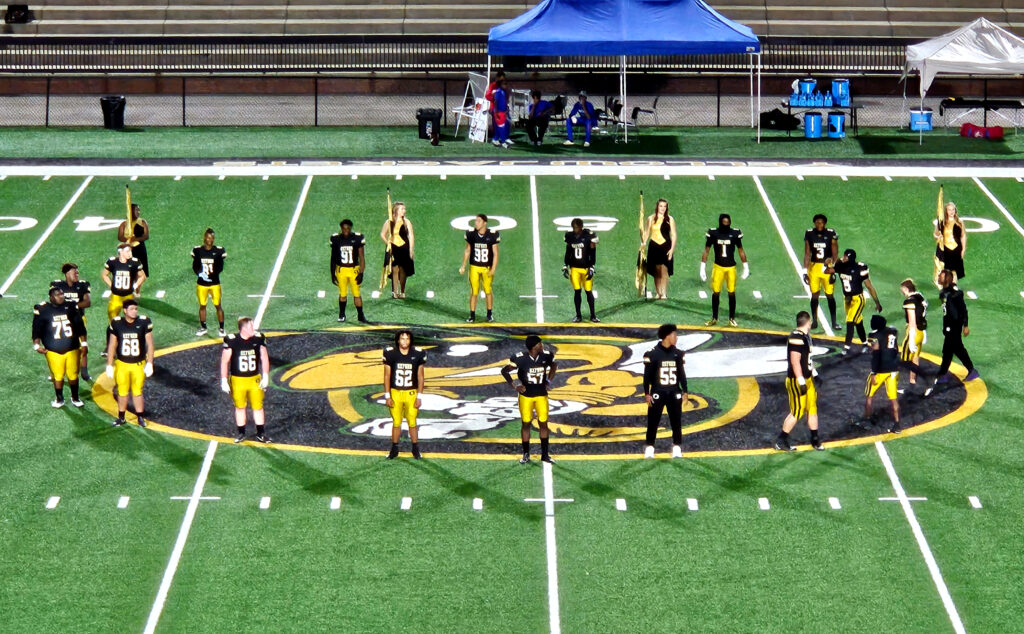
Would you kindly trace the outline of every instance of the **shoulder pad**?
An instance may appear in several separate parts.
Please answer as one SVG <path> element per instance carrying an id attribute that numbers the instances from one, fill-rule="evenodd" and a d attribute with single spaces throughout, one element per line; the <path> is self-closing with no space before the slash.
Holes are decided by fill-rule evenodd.
<path id="1" fill-rule="evenodd" d="M 737 237 L 742 238 L 742 230 L 738 229 L 735 229 L 734 232 Z"/>
<path id="2" fill-rule="evenodd" d="M 233 332 L 232 334 L 228 334 L 225 338 L 225 341 L 232 340 L 233 340 L 237 337 L 236 336 Z"/>
<path id="3" fill-rule="evenodd" d="M 122 321 L 122 316 L 116 316 L 113 320 L 113 322 L 117 322 Z"/>
<path id="4" fill-rule="evenodd" d="M 196 245 L 193 247 L 193 251 L 197 250 L 203 247 L 202 246 L 202 245 Z"/>
<path id="5" fill-rule="evenodd" d="M 254 337 L 265 338 L 263 334 L 259 331 L 255 331 L 254 329 Z"/>
<path id="6" fill-rule="evenodd" d="M 133 256 L 130 261 L 133 262 L 137 263 L 139 262 L 137 258 Z"/>
<path id="7" fill-rule="evenodd" d="M 140 314 L 138 317 L 137 321 L 151 321 L 148 317 L 148 316 Z"/>
<path id="8" fill-rule="evenodd" d="M 424 352 L 424 351 L 421 347 L 415 346 L 412 348 L 417 352 Z"/>
<path id="9" fill-rule="evenodd" d="M 389 352 L 394 350 L 394 346 L 386 346 L 384 350 L 386 351 L 384 352 Z"/>
<path id="10" fill-rule="evenodd" d="M 50 284 L 50 288 L 55 287 L 65 281 L 63 280 L 53 280 Z"/>
<path id="11" fill-rule="evenodd" d="M 524 356 L 524 353 L 522 352 L 517 352 L 514 356 L 514 358 L 520 358 Z"/>
<path id="12" fill-rule="evenodd" d="M 340 236 L 340 233 L 335 233 L 331 235 L 331 237 L 332 239 Z"/>

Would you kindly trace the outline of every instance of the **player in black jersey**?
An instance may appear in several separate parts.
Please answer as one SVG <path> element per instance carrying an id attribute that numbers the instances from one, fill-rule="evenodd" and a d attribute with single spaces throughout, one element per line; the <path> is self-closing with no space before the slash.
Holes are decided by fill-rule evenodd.
<path id="1" fill-rule="evenodd" d="M 562 270 L 564 278 L 569 279 L 574 290 L 574 296 L 575 316 L 572 323 L 578 323 L 582 321 L 581 307 L 582 303 L 581 291 L 585 291 L 590 312 L 590 321 L 596 323 L 600 322 L 595 313 L 595 299 L 593 291 L 593 280 L 595 275 L 596 257 L 596 246 L 599 240 L 594 232 L 584 228 L 584 224 L 581 218 L 574 218 L 571 222 L 572 231 L 566 232 L 564 239 L 566 246 Z"/>
<path id="2" fill-rule="evenodd" d="M 499 232 L 493 232 L 487 227 L 488 219 L 485 214 L 478 214 L 474 221 L 474 228 L 465 232 L 466 245 L 463 261 L 459 271 L 460 275 L 464 274 L 469 262 L 469 278 L 471 294 L 469 300 L 470 315 L 466 322 L 475 322 L 477 299 L 482 285 L 485 295 L 488 322 L 493 322 L 493 305 L 492 282 L 498 262 L 500 237 Z"/>
<path id="3" fill-rule="evenodd" d="M 899 410 L 897 388 L 898 382 L 900 355 L 897 329 L 887 326 L 886 318 L 881 315 L 874 315 L 871 319 L 872 330 L 869 339 L 872 352 L 871 371 L 865 386 L 865 401 L 864 420 L 869 421 L 872 414 L 872 397 L 883 384 L 891 406 L 892 422 L 886 430 L 891 433 L 900 433 Z"/>
<path id="4" fill-rule="evenodd" d="M 705 323 L 706 326 L 715 326 L 718 320 L 721 289 L 724 281 L 728 293 L 729 309 L 729 324 L 734 327 L 738 326 L 735 318 L 736 310 L 735 288 L 736 284 L 736 265 L 735 254 L 738 250 L 743 266 L 742 279 L 749 277 L 749 266 L 745 252 L 742 246 L 742 231 L 731 226 L 731 218 L 729 214 L 720 214 L 718 227 L 709 229 L 705 234 L 706 242 L 700 265 L 700 278 L 703 283 L 707 281 L 706 264 L 709 250 L 714 250 L 714 262 L 712 270 L 712 319 Z"/>
<path id="5" fill-rule="evenodd" d="M 64 293 L 64 301 L 75 305 L 80 311 L 84 334 L 88 325 L 84 310 L 91 306 L 91 294 L 90 283 L 80 279 L 78 265 L 70 262 L 64 264 L 61 269 L 65 279 L 51 282 L 51 288 L 58 288 Z M 83 347 L 81 351 L 80 364 L 80 378 L 86 381 L 92 381 L 87 365 L 87 355 L 88 347 Z"/>
<path id="6" fill-rule="evenodd" d="M 508 364 L 500 371 L 508 384 L 513 385 L 519 394 L 518 401 L 522 424 L 521 429 L 522 448 L 523 452 L 520 463 L 524 464 L 530 461 L 529 446 L 532 420 L 535 414 L 538 422 L 542 461 L 550 463 L 548 419 L 549 408 L 547 388 L 554 376 L 557 366 L 552 352 L 545 350 L 540 337 L 531 333 L 525 338 L 526 353 L 520 352 L 511 357 Z M 516 386 L 511 373 L 514 369 L 519 382 Z"/>
<path id="7" fill-rule="evenodd" d="M 854 249 L 847 249 L 841 259 L 832 266 L 826 266 L 825 272 L 837 275 L 841 283 L 844 296 L 844 304 L 846 319 L 846 331 L 844 349 L 844 354 L 848 354 L 851 348 L 853 333 L 855 328 L 863 346 L 862 352 L 866 353 L 870 348 L 863 323 L 863 314 L 865 302 L 863 292 L 866 287 L 875 303 L 875 312 L 881 312 L 882 308 L 875 289 L 869 278 L 869 268 L 865 263 L 857 261 L 857 255 Z"/>
<path id="8" fill-rule="evenodd" d="M 353 224 L 350 219 L 343 219 L 340 224 L 341 232 L 332 235 L 330 239 L 331 255 L 330 267 L 332 283 L 339 287 L 339 322 L 346 322 L 347 300 L 350 286 L 359 322 L 366 323 L 360 289 L 366 265 L 364 252 L 365 240 L 364 235 L 352 231 Z"/>
<path id="9" fill-rule="evenodd" d="M 418 435 L 417 422 L 418 410 L 421 405 L 420 393 L 424 385 L 424 368 L 426 360 L 426 354 L 424 350 L 413 345 L 413 333 L 409 330 L 399 330 L 395 336 L 395 345 L 386 347 L 383 353 L 385 405 L 390 409 L 393 422 L 391 438 L 392 444 L 386 459 L 395 459 L 399 453 L 398 447 L 403 417 L 408 423 L 412 454 L 415 459 L 422 458 L 418 446 Z"/>
<path id="10" fill-rule="evenodd" d="M 75 304 L 67 301 L 61 288 L 54 287 L 49 290 L 49 301 L 35 306 L 32 327 L 33 349 L 39 353 L 45 355 L 52 379 L 56 397 L 51 403 L 52 407 L 59 408 L 64 406 L 63 385 L 66 377 L 70 388 L 72 404 L 78 408 L 84 405 L 79 396 L 79 371 L 81 359 L 81 351 L 88 347 L 85 329 L 80 312 Z"/>
<path id="11" fill-rule="evenodd" d="M 256 433 L 255 439 L 259 442 L 266 443 L 270 442 L 265 430 L 264 394 L 269 385 L 269 369 L 270 365 L 265 336 L 256 330 L 252 319 L 248 317 L 239 317 L 238 322 L 238 334 L 227 335 L 223 342 L 220 364 L 221 386 L 222 391 L 231 395 L 235 407 L 236 443 L 244 441 L 247 417 L 246 412 L 247 403 L 252 409 Z"/>
<path id="12" fill-rule="evenodd" d="M 644 370 L 643 381 L 644 397 L 648 407 L 646 439 L 644 457 L 648 459 L 655 456 L 655 443 L 658 427 L 663 411 L 667 409 L 672 433 L 672 458 L 682 457 L 681 443 L 682 439 L 681 424 L 681 414 L 683 405 L 688 399 L 687 383 L 684 368 L 684 353 L 675 347 L 677 340 L 677 328 L 675 324 L 662 324 L 658 330 L 659 344 L 644 354 Z"/>
<path id="13" fill-rule="evenodd" d="M 817 316 L 819 304 L 819 292 L 825 290 L 833 330 L 839 330 L 840 326 L 836 320 L 836 302 L 834 296 L 834 275 L 825 272 L 826 265 L 837 261 L 839 257 L 838 236 L 835 230 L 827 227 L 827 217 L 822 214 L 816 214 L 813 219 L 814 227 L 805 231 L 804 242 L 805 246 L 803 262 L 803 280 L 809 287 L 811 295 L 810 303 L 812 319 L 811 330 L 818 327 Z"/>
<path id="14" fill-rule="evenodd" d="M 106 262 L 101 276 L 104 283 L 109 287 L 111 292 L 108 303 L 107 312 L 108 322 L 120 315 L 126 299 L 133 296 L 138 296 L 139 291 L 147 276 L 143 270 L 141 264 L 133 255 L 132 247 L 126 243 L 121 243 L 118 247 L 117 256 L 109 258 Z"/>
<path id="15" fill-rule="evenodd" d="M 919 364 L 921 352 L 926 339 L 927 317 L 927 302 L 921 293 L 917 291 L 914 281 L 909 278 L 901 282 L 900 289 L 904 297 L 903 307 L 906 321 L 906 331 L 901 350 L 901 361 Z M 909 372 L 909 382 L 911 386 L 916 385 L 917 374 L 913 371 Z"/>
<path id="16" fill-rule="evenodd" d="M 789 334 L 787 342 L 787 376 L 785 384 L 789 402 L 789 412 L 782 425 L 782 429 L 775 442 L 775 449 L 783 451 L 794 451 L 789 442 L 789 435 L 799 420 L 806 414 L 812 448 L 819 450 L 824 449 L 819 438 L 815 380 L 818 376 L 811 360 L 811 340 L 810 336 L 811 316 L 807 311 L 800 311 L 796 317 L 797 328 Z"/>
<path id="17" fill-rule="evenodd" d="M 208 331 L 206 322 L 207 308 L 208 301 L 212 300 L 217 316 L 219 326 L 218 331 L 218 336 L 225 337 L 224 323 L 225 319 L 221 301 L 222 293 L 220 275 L 224 267 L 224 261 L 227 255 L 224 248 L 215 245 L 215 231 L 211 228 L 207 228 L 204 234 L 202 245 L 194 247 L 191 252 L 193 272 L 197 275 L 196 290 L 199 307 L 199 318 L 200 326 L 196 333 L 196 337 L 206 335 Z"/>
<path id="18" fill-rule="evenodd" d="M 144 379 L 153 375 L 154 344 L 153 346 L 152 322 L 145 316 L 138 314 L 138 303 L 133 299 L 128 299 L 123 303 L 124 316 L 115 317 L 108 327 L 107 360 L 106 375 L 114 380 L 117 388 L 118 418 L 113 422 L 114 426 L 124 426 L 129 393 L 131 394 L 139 426 L 146 427 L 143 394 Z"/>

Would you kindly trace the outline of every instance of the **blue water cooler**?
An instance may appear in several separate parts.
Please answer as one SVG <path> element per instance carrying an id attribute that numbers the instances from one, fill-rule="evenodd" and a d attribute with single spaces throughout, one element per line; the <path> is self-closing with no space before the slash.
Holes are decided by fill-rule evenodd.
<path id="1" fill-rule="evenodd" d="M 822 136 L 822 112 L 806 112 L 804 115 L 804 137 L 810 139 L 820 139 Z"/>

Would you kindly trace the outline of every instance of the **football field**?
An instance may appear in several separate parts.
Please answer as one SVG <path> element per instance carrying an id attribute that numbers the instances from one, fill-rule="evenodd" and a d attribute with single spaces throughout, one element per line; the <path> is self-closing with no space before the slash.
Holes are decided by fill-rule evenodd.
<path id="1" fill-rule="evenodd" d="M 518 165 L 231 166 L 188 165 L 8 167 L 0 179 L 0 279 L 4 432 L 0 450 L 0 629 L 4 631 L 511 631 L 564 632 L 1021 631 L 1024 500 L 1019 317 L 1024 309 L 1024 170 L 976 167 L 792 165 L 788 166 Z M 929 302 L 928 363 L 939 361 L 941 314 L 932 276 L 932 226 L 940 182 L 968 226 L 966 278 L 971 334 L 965 341 L 983 380 L 954 385 L 928 400 L 907 392 L 900 403 L 909 428 L 900 435 L 855 430 L 869 355 L 842 357 L 830 327 L 813 333 L 823 380 L 818 397 L 825 452 L 810 451 L 803 422 L 796 427 L 794 454 L 770 449 L 786 406 L 778 366 L 795 314 L 809 306 L 799 262 L 812 215 L 825 212 L 840 241 L 867 263 L 889 324 L 904 330 L 899 282 L 911 276 Z M 100 271 L 115 251 L 126 183 L 151 228 L 150 268 L 139 311 L 153 319 L 157 370 L 145 387 L 151 427 L 112 427 L 110 388 L 99 353 L 105 305 Z M 229 253 L 222 279 L 228 332 L 246 314 L 268 335 L 273 377 L 266 405 L 270 445 L 234 444 L 231 400 L 219 391 L 219 341 L 197 336 L 195 281 L 189 254 L 209 226 Z M 97 383 L 83 383 L 86 407 L 53 409 L 45 362 L 31 348 L 31 311 L 69 260 L 92 285 L 90 369 Z M 669 437 L 659 436 L 658 460 L 642 460 L 644 408 L 637 386 L 636 354 L 653 346 L 658 323 L 679 323 L 695 405 L 684 420 L 684 459 L 669 459 Z M 430 406 L 421 411 L 422 461 L 403 456 L 387 462 L 387 410 L 380 403 L 380 351 L 400 325 L 410 327 L 427 351 Z M 520 464 L 514 396 L 494 370 L 535 331 L 561 362 L 552 393 L 552 465 Z M 741 230 L 752 275 L 737 284 L 739 329 L 702 326 L 710 316 L 710 289 L 697 277 L 705 233 L 722 212 Z M 640 191 L 648 214 L 665 197 L 679 228 L 668 301 L 639 300 L 634 285 Z M 468 282 L 458 272 L 472 216 L 485 212 L 502 238 L 494 286 L 495 322 L 467 324 Z M 328 239 L 345 217 L 366 237 L 365 311 L 370 324 L 337 321 L 337 292 L 328 275 Z M 601 324 L 573 324 L 572 289 L 562 275 L 563 235 L 576 215 L 597 232 L 596 302 Z M 403 301 L 377 290 L 384 247 L 379 235 L 391 199 L 405 202 L 415 229 L 416 270 Z M 881 395 L 875 401 L 883 423 L 889 414 Z"/>

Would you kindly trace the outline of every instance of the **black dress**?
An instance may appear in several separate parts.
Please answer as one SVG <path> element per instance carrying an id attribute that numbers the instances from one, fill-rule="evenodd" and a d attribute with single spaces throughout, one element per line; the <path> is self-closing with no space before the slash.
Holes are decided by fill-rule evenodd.
<path id="1" fill-rule="evenodd" d="M 668 253 L 671 248 L 671 240 L 670 217 L 666 215 L 665 219 L 661 222 L 661 233 L 665 241 L 661 245 L 649 239 L 647 253 L 647 270 L 650 275 L 656 275 L 655 266 L 664 265 L 667 267 L 668 275 L 672 276 L 674 272 L 674 260 L 668 258 Z"/>
<path id="2" fill-rule="evenodd" d="M 937 247 L 936 252 L 936 256 L 943 264 L 943 268 L 955 273 L 959 281 L 966 277 L 962 255 L 962 229 L 958 224 L 954 224 L 952 231 L 956 247 L 952 249 L 945 248 L 944 238 Z M 941 229 L 939 233 L 943 233 Z"/>
<path id="3" fill-rule="evenodd" d="M 392 267 L 401 267 L 407 277 L 412 277 L 415 271 L 414 262 L 410 254 L 410 249 L 407 226 L 403 223 L 399 230 L 399 235 L 404 242 L 403 246 L 392 245 L 391 251 L 392 255 Z M 393 221 L 391 227 L 393 236 Z"/>
<path id="4" fill-rule="evenodd" d="M 138 244 L 132 247 L 132 256 L 140 262 L 141 266 L 147 277 L 150 276 L 148 261 L 148 254 L 145 241 L 139 241 Z M 133 235 L 136 239 L 141 238 L 145 233 L 145 229 L 138 221 L 134 226 Z"/>

